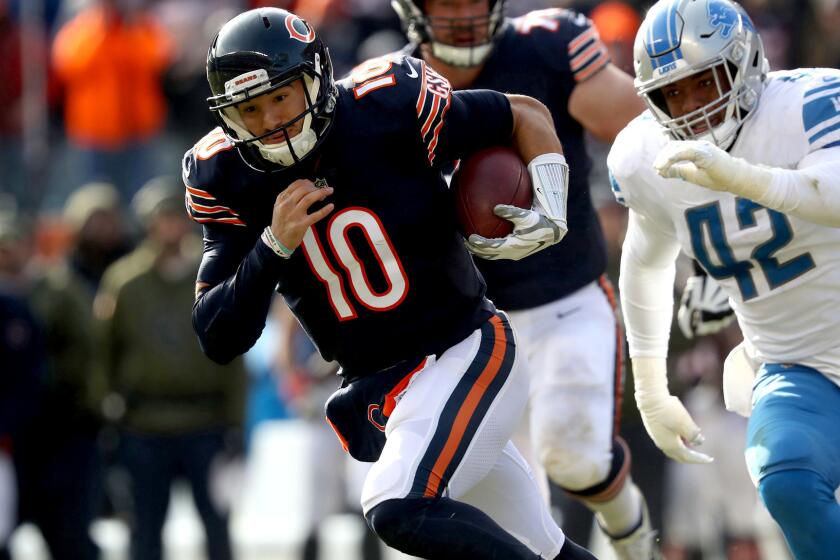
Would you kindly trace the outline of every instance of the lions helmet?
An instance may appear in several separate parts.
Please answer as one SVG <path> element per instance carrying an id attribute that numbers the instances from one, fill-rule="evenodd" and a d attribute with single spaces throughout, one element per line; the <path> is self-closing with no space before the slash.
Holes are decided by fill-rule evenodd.
<path id="1" fill-rule="evenodd" d="M 209 108 L 217 117 L 226 134 L 248 164 L 261 171 L 278 170 L 298 163 L 324 140 L 331 126 L 337 95 L 328 50 L 309 25 L 293 13 L 275 8 L 259 8 L 242 13 L 225 23 L 213 41 L 207 55 L 207 78 L 212 94 L 208 99 Z M 296 80 L 302 80 L 306 106 L 300 114 L 271 131 L 256 136 L 247 129 L 236 105 L 292 83 Z M 262 140 L 281 133 L 287 140 L 279 143 L 267 143 Z M 300 133 L 291 138 L 288 129 L 303 119 Z"/>
<path id="2" fill-rule="evenodd" d="M 400 18 L 403 30 L 411 43 L 417 44 L 430 43 L 433 56 L 448 64 L 457 67 L 472 67 L 480 65 L 492 51 L 494 42 L 501 30 L 504 19 L 504 10 L 505 0 L 489 0 L 489 9 L 486 14 L 474 17 L 429 17 L 423 10 L 423 0 L 391 0 L 391 5 Z M 468 45 L 458 45 L 445 42 L 435 35 L 435 28 L 442 30 L 471 32 L 475 38 L 475 43 Z"/>
<path id="3" fill-rule="evenodd" d="M 752 113 L 758 101 L 769 67 L 760 37 L 746 12 L 737 4 L 729 0 L 660 0 L 648 12 L 637 34 L 634 46 L 635 87 L 659 122 L 678 140 L 706 139 L 727 150 L 736 138 L 741 126 Z M 709 69 L 713 69 L 719 98 L 687 114 L 674 117 L 669 113 L 661 87 Z M 722 111 L 722 120 L 713 126 Z M 703 131 L 695 134 L 695 128 Z"/>

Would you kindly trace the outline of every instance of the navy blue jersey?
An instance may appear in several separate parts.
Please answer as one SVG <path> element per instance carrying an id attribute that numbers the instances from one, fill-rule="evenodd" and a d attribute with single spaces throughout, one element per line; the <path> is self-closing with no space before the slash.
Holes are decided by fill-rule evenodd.
<path id="1" fill-rule="evenodd" d="M 490 91 L 451 92 L 448 82 L 418 60 L 399 57 L 357 70 L 353 77 L 338 83 L 338 98 L 332 127 L 324 143 L 302 163 L 280 172 L 262 174 L 246 165 L 218 128 L 185 154 L 183 169 L 190 215 L 204 224 L 205 250 L 198 281 L 218 285 L 236 297 L 236 274 L 246 274 L 251 252 L 277 276 L 271 278 L 326 360 L 338 360 L 345 375 L 354 377 L 371 373 L 405 360 L 441 352 L 467 336 L 492 314 L 493 306 L 484 296 L 486 288 L 457 232 L 454 206 L 439 167 L 476 149 L 509 141 L 512 130 L 512 114 L 506 97 Z M 329 200 L 336 209 L 307 232 L 302 244 L 287 261 L 275 256 L 258 238 L 270 221 L 275 198 L 289 183 L 300 178 L 324 181 L 335 189 Z M 253 343 L 264 325 L 265 313 L 243 325 L 230 324 L 207 338 L 222 346 L 242 331 L 249 331 L 247 346 Z M 197 325 L 200 334 L 218 321 L 211 312 L 205 324 Z"/>
<path id="2" fill-rule="evenodd" d="M 576 84 L 595 74 L 609 62 L 607 52 L 590 20 L 584 16 L 565 9 L 548 9 L 531 12 L 521 17 L 506 21 L 494 49 L 487 59 L 481 72 L 470 87 L 527 95 L 540 100 L 550 111 L 570 169 L 567 219 L 568 232 L 561 242 L 519 261 L 474 259 L 488 284 L 488 295 L 497 306 L 508 310 L 528 309 L 561 298 L 598 278 L 606 269 L 606 249 L 602 231 L 590 197 L 588 178 L 591 162 L 585 150 L 583 128 L 567 111 L 568 100 Z M 416 47 L 408 46 L 403 52 L 413 51 Z"/>

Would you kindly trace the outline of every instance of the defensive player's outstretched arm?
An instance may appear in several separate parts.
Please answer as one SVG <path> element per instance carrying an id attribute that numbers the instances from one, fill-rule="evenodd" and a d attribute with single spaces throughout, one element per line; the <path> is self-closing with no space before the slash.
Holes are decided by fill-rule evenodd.
<path id="1" fill-rule="evenodd" d="M 614 65 L 609 64 L 592 76 L 576 85 L 568 100 L 568 113 L 598 139 L 607 143 L 612 143 L 619 132 L 633 119 L 645 109 L 645 104 L 635 91 L 632 77 Z"/>
<path id="2" fill-rule="evenodd" d="M 743 159 L 734 157 L 707 141 L 670 142 L 657 156 L 654 166 L 659 174 L 668 178 L 679 178 L 713 190 L 729 192 L 752 200 L 767 207 L 823 226 L 840 227 L 840 147 L 821 149 L 810 153 L 801 160 L 795 170 L 753 164 Z"/>
<path id="3" fill-rule="evenodd" d="M 668 341 L 672 316 L 675 261 L 680 249 L 678 242 L 662 232 L 646 217 L 630 209 L 628 229 L 622 250 L 620 280 L 621 302 L 626 324 L 635 388 L 635 399 L 647 431 L 656 444 L 667 456 L 682 462 L 702 463 L 709 462 L 713 459 L 688 447 L 687 443 L 695 445 L 703 442 L 700 430 L 677 397 L 668 392 L 666 362 Z"/>

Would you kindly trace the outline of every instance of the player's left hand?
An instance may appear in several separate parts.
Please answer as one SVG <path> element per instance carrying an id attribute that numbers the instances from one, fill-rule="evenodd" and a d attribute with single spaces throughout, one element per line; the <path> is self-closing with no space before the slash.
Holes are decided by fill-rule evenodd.
<path id="1" fill-rule="evenodd" d="M 490 260 L 504 259 L 519 260 L 555 243 L 559 242 L 567 232 L 566 224 L 552 219 L 536 211 L 508 205 L 496 205 L 493 212 L 498 216 L 514 223 L 514 231 L 506 237 L 498 238 L 486 238 L 477 234 L 472 234 L 465 242 L 467 249 L 478 257 Z"/>
<path id="2" fill-rule="evenodd" d="M 762 180 L 758 173 L 759 168 L 739 158 L 734 157 L 710 142 L 706 141 L 671 141 L 661 150 L 653 162 L 653 166 L 659 175 L 666 178 L 677 178 L 713 190 L 742 194 L 745 188 L 754 189 L 756 181 Z"/>

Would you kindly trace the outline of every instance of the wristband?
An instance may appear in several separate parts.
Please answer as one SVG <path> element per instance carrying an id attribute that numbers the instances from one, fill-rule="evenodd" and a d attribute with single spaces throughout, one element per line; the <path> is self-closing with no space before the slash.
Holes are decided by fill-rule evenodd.
<path id="1" fill-rule="evenodd" d="M 261 236 L 261 240 L 276 254 L 282 258 L 287 259 L 292 255 L 293 249 L 288 248 L 275 237 L 269 225 L 264 230 Z"/>
<path id="2" fill-rule="evenodd" d="M 569 169 L 564 156 L 557 153 L 545 153 L 534 158 L 527 166 L 532 183 L 533 190 L 535 195 L 535 206 L 542 209 L 546 216 L 565 225 L 567 211 L 568 177 Z"/>

